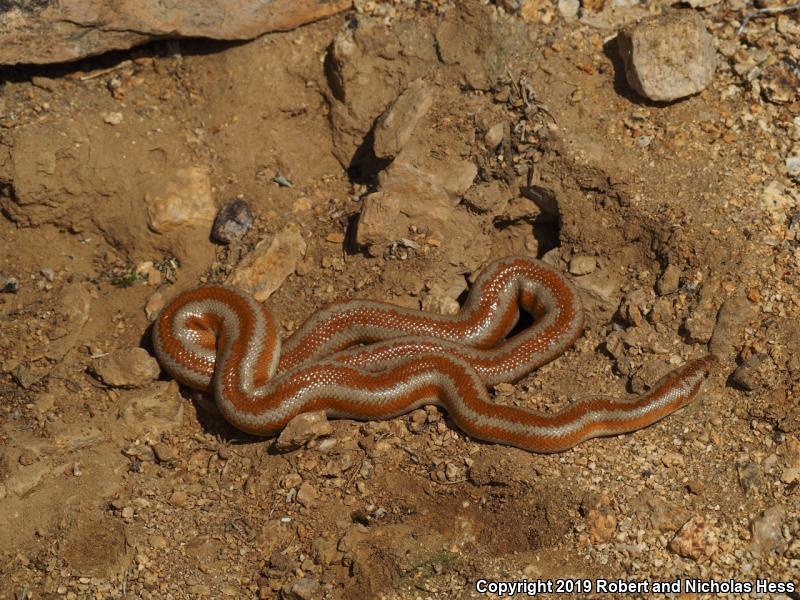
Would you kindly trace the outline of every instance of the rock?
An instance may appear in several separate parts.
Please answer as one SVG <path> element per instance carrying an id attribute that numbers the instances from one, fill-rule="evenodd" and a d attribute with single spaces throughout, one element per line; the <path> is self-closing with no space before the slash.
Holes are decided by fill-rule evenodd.
<path id="1" fill-rule="evenodd" d="M 597 260 L 595 256 L 581 255 L 577 255 L 570 258 L 569 269 L 570 274 L 576 276 L 586 275 L 595 271 L 597 264 Z"/>
<path id="2" fill-rule="evenodd" d="M 19 281 L 14 277 L 4 277 L 0 286 L 0 293 L 8 293 L 10 294 L 17 293 L 19 289 Z"/>
<path id="3" fill-rule="evenodd" d="M 767 354 L 758 353 L 754 353 L 747 358 L 742 364 L 738 366 L 731 376 L 732 382 L 741 388 L 747 391 L 753 391 L 757 389 L 773 389 L 777 383 L 775 380 L 775 370 L 773 362 Z"/>
<path id="4" fill-rule="evenodd" d="M 93 0 L 69 0 L 62 2 L 12 2 L 0 12 L 0 64 L 11 65 L 21 63 L 44 64 L 71 61 L 117 49 L 127 49 L 154 39 L 190 37 L 204 37 L 221 40 L 245 40 L 255 38 L 267 32 L 290 30 L 300 25 L 326 17 L 347 9 L 352 5 L 352 0 L 240 0 L 226 4 L 224 8 L 211 0 L 190 3 L 166 3 L 149 0 L 136 2 L 110 3 Z"/>
<path id="5" fill-rule="evenodd" d="M 681 275 L 681 271 L 674 264 L 668 264 L 656 284 L 656 291 L 659 295 L 663 296 L 671 294 L 677 291 Z"/>
<path id="6" fill-rule="evenodd" d="M 488 213 L 494 215 L 501 214 L 507 207 L 511 197 L 511 193 L 504 184 L 498 181 L 492 181 L 474 185 L 465 194 L 463 200 L 465 204 L 472 210 L 480 214 L 484 214 Z"/>
<path id="7" fill-rule="evenodd" d="M 680 556 L 701 562 L 714 556 L 718 550 L 718 536 L 715 528 L 701 516 L 695 516 L 686 523 L 682 527 L 669 543 L 669 548 Z"/>
<path id="8" fill-rule="evenodd" d="M 716 66 L 716 55 L 713 38 L 706 29 L 699 14 L 682 11 L 648 18 L 621 31 L 617 38 L 619 51 L 625 66 L 625 75 L 630 86 L 639 94 L 656 101 L 671 101 L 700 92 L 712 82 Z"/>
<path id="9" fill-rule="evenodd" d="M 163 433 L 179 427 L 182 422 L 184 406 L 177 382 L 172 381 L 168 382 L 159 381 L 141 389 L 124 393 L 120 399 L 122 421 L 137 435 L 145 435 L 156 438 Z"/>
<path id="10" fill-rule="evenodd" d="M 358 17 L 354 27 L 347 23 L 333 41 L 328 56 L 332 92 L 331 105 L 331 121 L 333 129 L 334 155 L 346 168 L 365 159 L 360 150 L 375 121 L 411 82 L 425 76 L 438 62 L 434 42 L 428 26 L 421 21 L 389 27 L 379 19 Z M 371 81 L 381 81 L 379 86 L 367 85 Z"/>
<path id="11" fill-rule="evenodd" d="M 145 307 L 145 313 L 149 321 L 153 321 L 166 304 L 166 299 L 161 291 L 157 291 L 148 298 Z"/>
<path id="12" fill-rule="evenodd" d="M 485 6 L 481 6 L 478 2 L 460 2 L 458 10 L 447 10 L 436 31 L 435 36 L 440 58 L 446 65 L 457 65 L 461 75 L 466 84 L 477 90 L 488 90 L 497 76 L 500 67 L 493 59 L 499 58 L 495 55 L 502 52 L 502 41 L 497 34 L 497 30 L 491 27 L 492 19 L 491 15 Z"/>
<path id="13" fill-rule="evenodd" d="M 423 186 L 416 189 L 398 189 L 382 190 L 368 195 L 363 200 L 356 231 L 356 242 L 365 247 L 372 256 L 380 255 L 384 249 L 409 237 L 414 227 L 417 231 L 423 231 L 441 247 L 445 260 L 452 265 L 472 270 L 476 268 L 488 258 L 489 248 L 486 237 L 477 222 L 464 211 L 454 208 L 449 198 Z"/>
<path id="14" fill-rule="evenodd" d="M 91 309 L 91 293 L 87 285 L 83 283 L 75 282 L 66 285 L 59 294 L 55 310 L 61 318 L 61 323 L 66 331 L 65 335 L 51 341 L 45 349 L 45 355 L 52 360 L 61 360 L 77 343 L 85 325 L 89 318 Z"/>
<path id="15" fill-rule="evenodd" d="M 603 319 L 610 320 L 616 311 L 621 301 L 621 289 L 622 282 L 620 276 L 612 269 L 602 269 L 576 279 L 575 283 L 582 293 L 582 298 L 587 309 L 598 311 Z"/>
<path id="16" fill-rule="evenodd" d="M 666 324 L 671 322 L 675 315 L 673 303 L 669 298 L 662 297 L 656 299 L 648 316 L 651 323 L 656 324 Z"/>
<path id="17" fill-rule="evenodd" d="M 175 462 L 178 458 L 178 452 L 174 447 L 161 442 L 152 445 L 153 452 L 159 463 L 164 463 L 169 464 Z"/>
<path id="18" fill-rule="evenodd" d="M 789 485 L 800 482 L 800 440 L 789 436 L 786 441 L 784 453 L 785 455 L 785 465 L 782 470 L 780 478 L 782 483 Z"/>
<path id="19" fill-rule="evenodd" d="M 505 134 L 505 125 L 501 122 L 493 125 L 488 129 L 484 137 L 484 140 L 487 146 L 491 149 L 496 149 L 503 141 Z"/>
<path id="20" fill-rule="evenodd" d="M 558 0 L 558 9 L 561 15 L 566 19 L 573 19 L 577 17 L 580 9 L 580 4 L 579 0 Z"/>
<path id="21" fill-rule="evenodd" d="M 590 542 L 594 544 L 608 543 L 612 540 L 617 527 L 617 519 L 612 509 L 609 505 L 608 498 L 597 495 L 589 492 L 581 501 L 581 511 L 585 516 Z"/>
<path id="22" fill-rule="evenodd" d="M 408 142 L 417 124 L 430 108 L 433 101 L 433 92 L 429 85 L 420 78 L 411 83 L 401 95 L 395 100 L 393 104 L 381 117 L 375 127 L 373 148 L 375 155 L 381 158 L 393 158 L 398 155 Z"/>
<path id="23" fill-rule="evenodd" d="M 780 505 L 775 505 L 761 512 L 751 523 L 752 539 L 751 548 L 757 551 L 765 552 L 776 551 L 780 553 L 786 546 L 786 542 L 783 537 L 781 529 L 786 516 L 786 509 Z"/>
<path id="24" fill-rule="evenodd" d="M 756 307 L 749 301 L 744 293 L 740 293 L 726 300 L 720 308 L 710 342 L 709 350 L 727 364 L 731 360 L 736 352 L 736 348 L 744 331 L 744 327 L 759 315 Z"/>
<path id="25" fill-rule="evenodd" d="M 101 381 L 108 386 L 130 388 L 141 387 L 156 379 L 160 373 L 160 368 L 157 361 L 143 348 L 119 349 L 95 359 L 91 366 L 92 373 Z"/>
<path id="26" fill-rule="evenodd" d="M 275 442 L 276 449 L 282 451 L 289 451 L 297 449 L 306 444 L 310 441 L 319 437 L 329 435 L 332 430 L 331 426 L 324 411 L 316 411 L 314 412 L 302 413 L 293 418 L 284 428 Z"/>
<path id="27" fill-rule="evenodd" d="M 771 180 L 761 193 L 761 206 L 775 223 L 784 223 L 790 213 L 800 207 L 800 198 L 795 197 L 795 192 L 785 185 L 775 180 Z"/>
<path id="28" fill-rule="evenodd" d="M 785 164 L 786 170 L 788 175 L 797 182 L 800 183 L 800 155 L 794 155 L 788 156 L 785 160 Z"/>
<path id="29" fill-rule="evenodd" d="M 718 309 L 715 305 L 719 291 L 720 285 L 719 281 L 715 279 L 710 279 L 702 285 L 699 294 L 699 300 L 697 305 L 685 320 L 684 325 L 689 340 L 694 343 L 709 343 L 716 324 L 716 317 L 718 313 Z"/>
<path id="30" fill-rule="evenodd" d="M 145 195 L 145 202 L 147 206 L 148 226 L 157 233 L 166 233 L 185 226 L 209 227 L 213 221 L 217 211 L 213 201 L 209 170 L 204 167 L 194 166 L 188 168 L 178 169 L 171 180 L 166 183 L 164 189 Z"/>
<path id="31" fill-rule="evenodd" d="M 227 280 L 227 284 L 247 290 L 259 302 L 266 300 L 274 291 L 278 289 L 287 277 L 294 272 L 305 254 L 307 246 L 297 225 L 290 223 L 274 236 L 270 243 L 266 245 L 266 240 L 262 240 L 255 248 L 240 264 Z"/>
<path id="32" fill-rule="evenodd" d="M 312 506 L 317 496 L 317 492 L 311 484 L 307 482 L 303 482 L 298 489 L 296 497 L 298 502 L 303 506 L 307 508 Z"/>
<path id="33" fill-rule="evenodd" d="M 800 89 L 800 76 L 797 75 L 796 69 L 783 61 L 776 61 L 767 67 L 761 77 L 761 86 L 763 96 L 770 102 L 774 104 L 787 104 L 795 101 L 798 97 L 798 89 Z"/>
<path id="34" fill-rule="evenodd" d="M 320 586 L 318 582 L 310 578 L 304 577 L 294 581 L 289 588 L 288 595 L 287 597 L 292 600 L 316 600 L 321 597 L 320 594 Z"/>
<path id="35" fill-rule="evenodd" d="M 107 112 L 102 115 L 103 122 L 110 125 L 118 125 L 122 123 L 123 119 L 123 114 L 119 112 Z"/>
<path id="36" fill-rule="evenodd" d="M 219 211 L 215 217 L 211 232 L 211 236 L 214 241 L 223 244 L 228 244 L 237 241 L 243 237 L 252 226 L 254 219 L 253 214 L 247 202 L 241 198 L 237 198 L 225 204 Z"/>
<path id="37" fill-rule="evenodd" d="M 326 566 L 336 562 L 340 561 L 342 557 L 342 553 L 337 550 L 337 542 L 334 540 L 321 537 L 315 539 L 312 545 L 316 562 L 322 566 Z"/>
<path id="38" fill-rule="evenodd" d="M 474 162 L 467 160 L 434 158 L 430 156 L 427 147 L 401 153 L 388 168 L 381 172 L 378 179 L 381 190 L 402 190 L 425 187 L 430 188 L 431 193 L 439 193 L 443 191 L 451 198 L 453 205 L 457 204 L 466 191 L 470 188 L 477 174 L 478 170 Z"/>
<path id="39" fill-rule="evenodd" d="M 427 292 L 423 297 L 421 303 L 421 308 L 426 311 L 452 315 L 458 313 L 460 309 L 460 305 L 457 300 L 467 288 L 466 281 L 462 275 L 454 273 L 451 277 L 436 281 L 426 286 Z"/>
<path id="40" fill-rule="evenodd" d="M 149 286 L 156 286 L 161 284 L 164 275 L 161 272 L 152 261 L 142 261 L 141 263 L 137 264 L 135 269 L 136 275 L 145 280 L 146 284 Z"/>

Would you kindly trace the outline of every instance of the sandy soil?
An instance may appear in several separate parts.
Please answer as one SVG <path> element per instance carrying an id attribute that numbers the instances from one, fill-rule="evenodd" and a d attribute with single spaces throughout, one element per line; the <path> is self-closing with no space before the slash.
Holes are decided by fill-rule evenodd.
<path id="1" fill-rule="evenodd" d="M 741 36 L 736 33 L 742 11 L 720 4 L 700 12 L 723 51 L 713 84 L 700 94 L 668 105 L 646 102 L 627 89 L 612 37 L 620 25 L 668 6 L 606 10 L 590 24 L 562 18 L 550 3 L 528 3 L 522 12 L 467 1 L 460 9 L 361 2 L 359 11 L 243 44 L 166 41 L 69 65 L 6 70 L 0 106 L 0 287 L 0 598 L 385 598 L 476 597 L 477 579 L 503 581 L 567 579 L 797 581 L 800 570 L 800 302 L 800 200 L 783 161 L 800 138 L 799 99 L 775 103 L 740 64 L 761 64 L 763 78 L 798 40 L 796 15 L 753 20 Z M 636 434 L 589 441 L 564 454 L 544 456 L 470 440 L 433 408 L 385 423 L 333 422 L 330 435 L 291 452 L 278 452 L 271 441 L 243 435 L 208 413 L 137 353 L 119 367 L 121 383 L 98 375 L 102 358 L 140 347 L 150 351 L 148 306 L 204 281 L 224 281 L 263 239 L 269 241 L 293 223 L 306 245 L 303 258 L 267 302 L 287 334 L 317 308 L 339 297 L 371 298 L 419 308 L 432 306 L 437 284 L 462 285 L 491 259 L 518 252 L 540 256 L 567 271 L 591 257 L 589 272 L 574 278 L 589 314 L 585 333 L 567 354 L 513 386 L 497 386 L 496 400 L 553 412 L 584 393 L 638 394 L 672 367 L 717 345 L 720 367 L 695 404 Z M 370 132 L 377 118 L 417 78 L 429 84 L 433 100 L 408 142 L 432 174 L 445 177 L 456 160 L 479 167 L 466 201 L 455 198 L 452 222 L 410 228 L 407 241 L 365 251 L 356 244 L 357 217 L 388 161 L 373 156 Z M 238 196 L 250 203 L 256 223 L 238 244 L 213 244 L 206 224 L 157 233 L 149 227 L 146 199 L 174 185 L 176 172 L 191 167 L 206 169 L 216 207 Z M 496 146 L 486 136 L 497 123 L 505 134 Z M 149 260 L 159 275 L 136 275 Z"/>

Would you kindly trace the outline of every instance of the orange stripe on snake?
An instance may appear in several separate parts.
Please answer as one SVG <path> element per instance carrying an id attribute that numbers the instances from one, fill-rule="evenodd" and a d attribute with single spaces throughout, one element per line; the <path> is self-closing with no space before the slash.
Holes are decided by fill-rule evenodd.
<path id="1" fill-rule="evenodd" d="M 212 285 L 181 293 L 163 309 L 152 330 L 155 350 L 162 367 L 180 383 L 212 395 L 221 414 L 238 429 L 260 435 L 274 435 L 299 413 L 324 409 L 331 418 L 389 419 L 428 403 L 444 407 L 458 427 L 475 438 L 544 453 L 564 451 L 589 438 L 624 433 L 646 427 L 691 402 L 707 378 L 715 358 L 710 355 L 690 361 L 658 382 L 648 393 L 625 400 L 596 396 L 575 402 L 558 413 L 548 415 L 492 402 L 486 388 L 501 382 L 513 382 L 565 352 L 583 330 L 583 312 L 575 287 L 554 268 L 533 258 L 511 257 L 492 262 L 478 277 L 458 315 L 431 314 L 378 302 L 355 300 L 332 303 L 309 318 L 293 335 L 282 343 L 272 314 L 248 295 L 228 287 Z M 533 323 L 510 337 L 522 310 L 532 315 Z"/>

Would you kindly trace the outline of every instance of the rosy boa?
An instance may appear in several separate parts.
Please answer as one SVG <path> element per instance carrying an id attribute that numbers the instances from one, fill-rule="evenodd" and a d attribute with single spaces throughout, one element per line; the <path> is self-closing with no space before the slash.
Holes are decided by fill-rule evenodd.
<path id="1" fill-rule="evenodd" d="M 562 354 L 582 332 L 584 314 L 575 288 L 563 275 L 545 263 L 526 257 L 509 257 L 490 263 L 477 279 L 460 313 L 450 316 L 426 313 L 379 302 L 356 300 L 335 302 L 312 315 L 295 333 L 282 343 L 275 320 L 269 311 L 244 292 L 218 285 L 209 285 L 181 293 L 164 308 L 153 328 L 154 349 L 163 368 L 183 385 L 213 394 L 219 412 L 235 427 L 254 434 L 274 435 L 299 413 L 324 410 L 330 418 L 389 419 L 431 403 L 445 408 L 457 426 L 473 437 L 542 453 L 563 451 L 589 438 L 625 433 L 646 427 L 691 402 L 705 381 L 715 360 L 711 354 L 692 360 L 663 377 L 649 392 L 624 400 L 600 396 L 586 397 L 551 415 L 492 402 L 486 388 L 502 382 L 513 382 Z M 520 307 L 535 317 L 532 325 L 507 338 L 519 319 Z"/>

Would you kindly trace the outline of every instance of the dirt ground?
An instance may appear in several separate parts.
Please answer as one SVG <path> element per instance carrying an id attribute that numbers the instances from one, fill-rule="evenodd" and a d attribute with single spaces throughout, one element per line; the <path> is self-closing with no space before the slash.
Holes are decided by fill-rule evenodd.
<path id="1" fill-rule="evenodd" d="M 738 34 L 745 6 L 724 2 L 701 10 L 653 4 L 601 9 L 580 20 L 564 18 L 549 2 L 360 3 L 355 10 L 291 31 L 232 45 L 198 40 L 164 41 L 67 65 L 6 68 L 0 103 L 0 318 L 0 598 L 480 598 L 475 581 L 588 580 L 798 582 L 800 570 L 800 194 L 784 163 L 800 140 L 800 98 L 776 98 L 772 76 L 800 44 L 797 12 L 754 19 Z M 536 255 L 573 274 L 588 314 L 586 330 L 568 353 L 522 381 L 493 390 L 496 400 L 553 412 L 586 393 L 639 394 L 671 368 L 714 347 L 720 366 L 693 405 L 635 434 L 589 441 L 563 454 L 540 455 L 470 440 L 437 409 L 422 410 L 388 422 L 331 421 L 331 433 L 291 452 L 238 432 L 209 413 L 132 348 L 151 350 L 148 327 L 159 304 L 184 289 L 234 274 L 263 239 L 268 244 L 288 227 L 302 237 L 297 262 L 267 302 L 287 334 L 318 308 L 337 298 L 370 298 L 433 311 L 455 301 L 488 260 L 512 254 Z M 713 83 L 700 94 L 669 104 L 649 103 L 628 89 L 613 39 L 619 27 L 651 13 L 676 10 L 699 11 L 719 48 L 719 63 Z M 376 120 L 416 80 L 423 80 L 432 98 L 403 147 L 420 171 L 456 190 L 445 215 L 402 213 L 403 238 L 384 243 L 397 219 L 379 220 L 366 249 L 358 231 L 360 214 L 395 162 L 373 152 Z M 248 201 L 256 219 L 242 240 L 228 247 L 211 241 L 209 222 L 153 231 L 148 199 L 186 187 L 186 169 L 203 173 L 216 208 L 238 196 Z M 685 590 L 669 597 L 742 597 Z"/>

